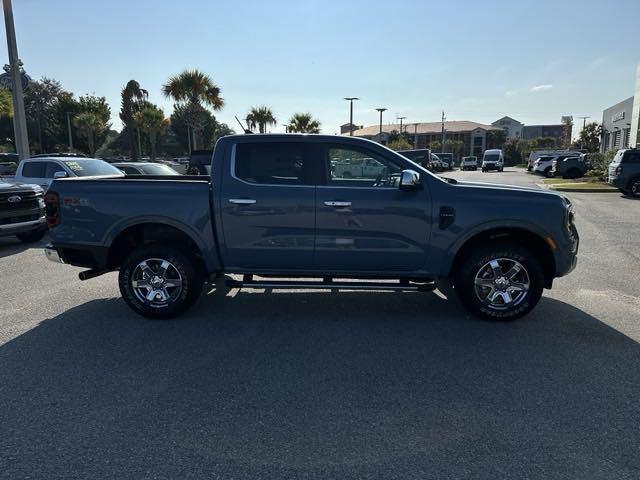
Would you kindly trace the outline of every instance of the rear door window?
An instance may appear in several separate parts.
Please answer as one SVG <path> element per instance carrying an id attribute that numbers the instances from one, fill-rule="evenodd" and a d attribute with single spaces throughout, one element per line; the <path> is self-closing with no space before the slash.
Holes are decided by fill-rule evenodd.
<path id="1" fill-rule="evenodd" d="M 624 163 L 629 163 L 640 164 L 640 152 L 638 151 L 628 151 L 624 157 Z"/>
<path id="2" fill-rule="evenodd" d="M 307 146 L 301 142 L 265 142 L 263 143 L 241 143 L 236 146 L 236 150 L 234 174 L 239 179 L 252 184 L 287 185 L 311 185 L 311 168 Z"/>
<path id="3" fill-rule="evenodd" d="M 45 178 L 46 172 L 47 162 L 28 162 L 23 165 L 22 172 L 22 176 L 28 178 Z"/>

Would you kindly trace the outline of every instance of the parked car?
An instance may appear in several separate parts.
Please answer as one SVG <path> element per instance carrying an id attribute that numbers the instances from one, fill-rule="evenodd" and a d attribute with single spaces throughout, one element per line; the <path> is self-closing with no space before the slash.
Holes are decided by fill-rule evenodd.
<path id="1" fill-rule="evenodd" d="M 11 183 L 5 183 L 0 180 L 0 237 L 15 236 L 24 243 L 36 242 L 42 239 L 46 233 L 47 227 L 45 216 L 45 204 L 43 198 L 44 191 L 36 185 L 31 185 Z"/>
<path id="2" fill-rule="evenodd" d="M 556 177 L 569 178 L 571 179 L 583 177 L 589 169 L 589 167 L 586 155 L 583 154 L 579 156 L 572 156 L 564 158 L 560 157 L 554 158 L 552 162 L 551 176 Z"/>
<path id="3" fill-rule="evenodd" d="M 534 162 L 533 173 L 541 174 L 549 178 L 553 176 L 553 161 L 562 162 L 564 159 L 572 157 L 578 157 L 582 155 L 581 153 L 570 152 L 566 152 L 560 155 L 548 156 L 540 157 Z"/>
<path id="4" fill-rule="evenodd" d="M 103 160 L 87 158 L 47 157 L 40 157 L 36 159 L 27 159 L 20 162 L 14 180 L 19 183 L 24 183 L 37 184 L 46 191 L 55 178 L 69 177 L 102 176 L 123 176 L 124 174 L 119 170 Z"/>
<path id="5" fill-rule="evenodd" d="M 439 152 L 441 153 L 437 153 L 437 155 L 439 159 L 442 163 L 443 164 L 443 168 L 447 170 L 453 170 L 454 168 L 454 155 L 453 153 L 449 153 Z"/>
<path id="6" fill-rule="evenodd" d="M 464 171 L 467 170 L 471 170 L 476 171 L 478 168 L 477 156 L 466 156 L 462 158 L 460 169 Z"/>
<path id="7" fill-rule="evenodd" d="M 370 158 L 364 157 L 356 152 L 352 152 L 354 153 L 353 157 L 345 160 L 338 160 L 332 163 L 333 168 L 332 173 L 337 177 L 351 179 L 349 178 L 366 179 L 375 178 L 385 173 L 386 166 L 374 158 Z"/>
<path id="8" fill-rule="evenodd" d="M 504 166 L 504 162 L 502 150 L 498 149 L 489 149 L 484 152 L 482 163 L 482 172 L 486 172 L 492 170 L 496 170 L 502 173 Z"/>
<path id="9" fill-rule="evenodd" d="M 16 172 L 18 163 L 12 162 L 0 162 L 0 176 L 14 176 Z"/>
<path id="10" fill-rule="evenodd" d="M 119 162 L 110 164 L 128 175 L 180 175 L 175 170 L 164 164 L 149 162 Z"/>
<path id="11" fill-rule="evenodd" d="M 551 169 L 552 171 L 553 160 L 558 157 L 554 156 L 541 156 L 534 161 L 532 171 L 533 173 L 540 174 L 550 177 L 552 176 Z"/>
<path id="12" fill-rule="evenodd" d="M 412 161 L 433 172 L 442 172 L 447 166 L 442 162 L 441 162 L 438 156 L 432 153 L 430 149 L 414 149 L 410 150 L 406 150 L 397 152 Z"/>
<path id="13" fill-rule="evenodd" d="M 640 198 L 640 148 L 618 150 L 613 160 L 609 166 L 608 175 L 608 182 L 619 189 L 623 193 L 631 195 L 636 198 Z"/>
<path id="14" fill-rule="evenodd" d="M 44 251 L 50 260 L 90 268 L 79 275 L 84 280 L 118 269 L 121 296 L 135 312 L 151 318 L 169 318 L 181 314 L 199 297 L 204 281 L 222 277 L 230 287 L 395 290 L 434 290 L 436 279 L 451 280 L 463 304 L 476 315 L 508 321 L 526 314 L 537 304 L 544 288 L 550 288 L 554 278 L 565 275 L 575 267 L 579 242 L 571 203 L 562 195 L 544 190 L 464 182 L 442 178 L 375 142 L 355 137 L 268 134 L 224 136 L 216 143 L 210 177 L 173 177 L 166 180 L 119 177 L 56 179 L 47 195 L 47 216 L 52 242 Z M 346 178 L 331 171 L 331 159 L 359 156 L 375 159 L 385 167 L 382 178 Z M 242 274 L 241 279 L 225 278 L 225 274 Z"/>
<path id="15" fill-rule="evenodd" d="M 527 170 L 532 171 L 534 166 L 534 162 L 539 158 L 544 157 L 548 157 L 552 158 L 559 155 L 578 156 L 584 153 L 578 150 L 556 149 L 547 149 L 545 150 L 536 150 L 531 152 L 528 158 L 527 165 Z"/>

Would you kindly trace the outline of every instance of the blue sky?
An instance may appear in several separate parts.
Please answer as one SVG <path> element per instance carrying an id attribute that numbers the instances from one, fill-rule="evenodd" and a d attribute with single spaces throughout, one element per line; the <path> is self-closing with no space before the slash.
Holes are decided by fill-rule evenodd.
<path id="1" fill-rule="evenodd" d="M 118 129 L 119 91 L 129 79 L 137 79 L 150 93 L 150 100 L 162 106 L 168 116 L 173 106 L 159 92 L 167 77 L 186 68 L 198 68 L 208 73 L 221 88 L 227 106 L 216 117 L 235 128 L 234 114 L 242 118 L 251 106 L 265 104 L 274 110 L 279 124 L 273 131 L 284 131 L 283 125 L 294 111 L 308 111 L 321 120 L 324 133 L 337 133 L 339 125 L 348 121 L 348 106 L 343 96 L 360 96 L 354 108 L 354 122 L 367 125 L 378 123 L 377 107 L 387 107 L 385 123 L 391 122 L 398 113 L 408 118 L 405 122 L 438 121 L 443 108 L 450 120 L 471 120 L 488 123 L 506 114 L 529 124 L 560 121 L 560 115 L 589 115 L 600 121 L 603 109 L 633 94 L 634 71 L 640 59 L 637 19 L 639 0 L 618 0 L 611 5 L 596 1 L 545 0 L 500 2 L 458 1 L 255 1 L 155 0 L 13 0 L 19 54 L 32 78 L 54 77 L 75 94 L 92 93 L 106 96 L 111 106 L 114 126 Z M 6 42 L 3 34 L 1 49 L 6 64 Z"/>

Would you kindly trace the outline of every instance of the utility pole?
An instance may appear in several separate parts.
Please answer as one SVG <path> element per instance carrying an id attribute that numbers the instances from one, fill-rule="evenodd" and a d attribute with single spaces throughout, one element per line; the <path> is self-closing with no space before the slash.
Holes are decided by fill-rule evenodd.
<path id="1" fill-rule="evenodd" d="M 73 151 L 73 143 L 71 127 L 70 114 L 70 112 L 66 112 L 67 125 L 68 135 L 69 152 Z"/>
<path id="2" fill-rule="evenodd" d="M 446 119 L 444 110 L 442 112 L 441 128 L 442 134 L 442 139 L 441 152 L 444 153 L 445 145 L 446 134 L 445 125 L 445 119 Z"/>
<path id="3" fill-rule="evenodd" d="M 18 56 L 17 46 L 11 0 L 3 0 L 3 4 L 7 42 L 9 62 L 8 67 L 11 75 L 14 115 L 14 129 L 16 150 L 20 160 L 30 157 L 25 112 L 21 73 L 20 69 L 22 64 Z"/>
<path id="4" fill-rule="evenodd" d="M 382 135 L 383 131 L 382 126 L 383 125 L 382 120 L 382 116 L 383 112 L 387 110 L 387 108 L 376 108 L 376 109 L 379 113 L 379 139 L 381 144 L 382 142 Z"/>
<path id="5" fill-rule="evenodd" d="M 417 149 L 418 142 L 418 138 L 417 131 L 418 123 L 415 123 L 414 126 L 414 149 Z"/>
<path id="6" fill-rule="evenodd" d="M 353 122 L 353 101 L 355 100 L 359 100 L 359 98 L 357 97 L 344 97 L 344 100 L 346 100 L 350 102 L 350 115 L 349 132 L 350 136 L 353 136 L 353 131 L 354 127 Z"/>
<path id="7" fill-rule="evenodd" d="M 576 118 L 583 119 L 583 129 L 581 130 L 584 130 L 586 126 L 586 120 L 592 117 L 589 116 L 582 116 Z M 580 142 L 580 148 L 582 149 L 584 146 L 582 140 Z"/>
<path id="8" fill-rule="evenodd" d="M 400 134 L 404 133 L 403 132 L 403 120 L 407 118 L 406 116 L 398 116 L 397 119 L 400 120 Z"/>

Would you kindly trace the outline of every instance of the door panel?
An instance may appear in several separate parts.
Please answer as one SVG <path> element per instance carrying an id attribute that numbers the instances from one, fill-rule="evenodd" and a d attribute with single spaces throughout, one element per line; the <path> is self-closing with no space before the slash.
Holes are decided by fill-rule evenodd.
<path id="1" fill-rule="evenodd" d="M 224 235 L 223 254 L 227 269 L 252 272 L 289 269 L 294 270 L 311 270 L 313 263 L 315 224 L 315 186 L 311 184 L 308 172 L 311 166 L 308 150 L 303 143 L 287 142 L 262 142 L 258 143 L 240 143 L 232 149 L 232 175 L 225 175 L 222 186 L 221 218 Z"/>
<path id="2" fill-rule="evenodd" d="M 324 158 L 327 166 L 327 185 L 318 187 L 316 198 L 316 243 L 315 268 L 338 272 L 377 272 L 381 273 L 402 272 L 410 273 L 423 271 L 427 260 L 426 254 L 431 225 L 431 202 L 428 190 L 403 191 L 396 187 L 400 172 L 405 166 L 371 152 L 346 147 L 334 148 L 330 146 L 325 150 Z M 340 172 L 335 168 L 336 162 L 359 160 L 363 157 L 376 160 L 375 166 L 370 162 L 369 172 L 363 172 L 361 178 L 340 178 L 333 172 Z"/>

